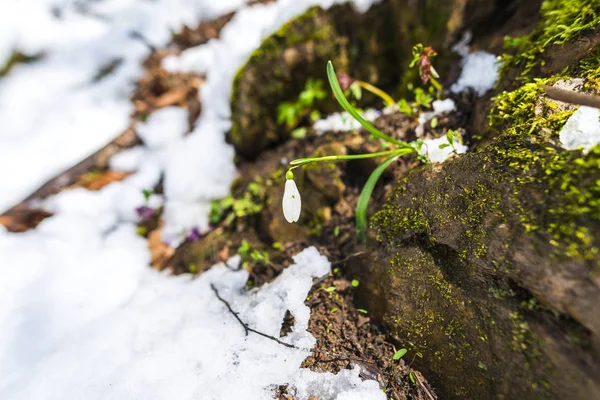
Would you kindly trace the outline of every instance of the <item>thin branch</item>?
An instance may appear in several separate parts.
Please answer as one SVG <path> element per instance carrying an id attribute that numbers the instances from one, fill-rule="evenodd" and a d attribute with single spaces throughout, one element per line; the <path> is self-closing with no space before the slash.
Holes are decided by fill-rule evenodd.
<path id="1" fill-rule="evenodd" d="M 335 265 L 342 263 L 344 263 L 350 259 L 361 255 L 365 253 L 367 251 L 361 251 L 352 254 L 341 260 L 338 260 L 331 263 L 332 266 Z"/>
<path id="2" fill-rule="evenodd" d="M 600 97 L 583 93 L 575 92 L 574 91 L 561 89 L 540 84 L 539 86 L 543 89 L 548 97 L 555 100 L 564 102 L 576 105 L 586 106 L 596 108 L 600 108 Z"/>
<path id="3" fill-rule="evenodd" d="M 236 312 L 231 308 L 230 304 L 219 295 L 218 291 L 215 286 L 211 282 L 211 287 L 215 294 L 218 299 L 226 306 L 229 311 L 237 320 L 241 324 L 245 331 L 245 335 L 248 336 L 248 333 L 251 332 L 276 342 L 286 347 L 291 348 L 298 349 L 298 347 L 288 343 L 286 343 L 274 337 L 258 331 L 250 327 L 242 321 L 237 312 Z"/>
<path id="4" fill-rule="evenodd" d="M 428 389 L 423 382 L 419 376 L 419 374 L 414 374 L 414 375 L 420 386 L 424 391 L 429 398 L 431 400 L 435 400 L 435 398 Z"/>

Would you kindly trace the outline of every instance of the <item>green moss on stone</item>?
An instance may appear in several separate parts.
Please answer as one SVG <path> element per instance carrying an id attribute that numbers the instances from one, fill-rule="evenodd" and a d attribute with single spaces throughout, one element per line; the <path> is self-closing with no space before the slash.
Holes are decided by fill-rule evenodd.
<path id="1" fill-rule="evenodd" d="M 514 56 L 506 54 L 502 56 L 502 72 L 504 73 L 513 68 L 517 68 L 521 70 L 520 79 L 527 81 L 532 80 L 531 73 L 534 68 L 544 62 L 543 57 L 547 49 L 553 45 L 563 45 L 576 38 L 597 29 L 600 25 L 600 0 L 546 0 L 541 4 L 541 20 L 536 29 L 527 36 L 517 39 L 507 38 L 506 43 L 508 47 L 516 47 Z"/>

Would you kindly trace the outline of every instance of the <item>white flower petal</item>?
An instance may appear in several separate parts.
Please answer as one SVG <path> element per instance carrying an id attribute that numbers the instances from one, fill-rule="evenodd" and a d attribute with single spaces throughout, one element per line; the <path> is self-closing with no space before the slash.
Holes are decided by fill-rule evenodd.
<path id="1" fill-rule="evenodd" d="M 301 210 L 301 197 L 294 180 L 290 179 L 286 181 L 282 204 L 283 211 L 285 219 L 290 223 L 297 222 L 299 218 Z"/>

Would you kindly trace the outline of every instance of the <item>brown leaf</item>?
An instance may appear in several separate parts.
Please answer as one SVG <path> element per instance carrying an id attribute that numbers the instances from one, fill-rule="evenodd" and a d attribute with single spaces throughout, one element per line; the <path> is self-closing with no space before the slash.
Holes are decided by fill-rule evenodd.
<path id="1" fill-rule="evenodd" d="M 163 270 L 175 252 L 175 248 L 169 246 L 162 241 L 161 234 L 162 228 L 161 230 L 162 222 L 161 226 L 149 233 L 148 238 L 148 247 L 150 251 L 151 255 L 151 264 L 153 269 L 159 270 Z"/>

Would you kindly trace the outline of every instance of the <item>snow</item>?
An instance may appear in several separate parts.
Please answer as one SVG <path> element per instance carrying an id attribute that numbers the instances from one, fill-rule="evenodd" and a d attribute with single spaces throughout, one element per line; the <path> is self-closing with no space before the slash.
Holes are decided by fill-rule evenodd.
<path id="1" fill-rule="evenodd" d="M 433 101 L 431 105 L 433 110 L 428 112 L 420 112 L 418 119 L 419 124 L 415 130 L 418 137 L 423 136 L 424 132 L 424 124 L 426 123 L 435 117 L 444 113 L 452 112 L 456 109 L 456 105 L 452 99 L 445 99 L 443 100 L 437 100 Z"/>
<path id="2" fill-rule="evenodd" d="M 559 137 L 562 147 L 568 150 L 582 149 L 585 155 L 592 148 L 600 143 L 600 110 L 590 107 L 580 106 L 567 121 L 559 133 Z"/>
<path id="3" fill-rule="evenodd" d="M 454 154 L 454 150 L 451 145 L 441 149 L 440 145 L 446 144 L 450 144 L 445 135 L 439 138 L 431 139 L 424 139 L 424 145 L 421 149 L 420 154 L 426 154 L 431 162 L 438 163 L 444 162 Z M 456 154 L 465 154 L 469 148 L 461 143 L 457 143 L 454 139 L 454 145 L 456 150 Z"/>
<path id="4" fill-rule="evenodd" d="M 243 0 L 198 1 L 186 0 L 159 0 L 150 2 L 138 0 L 107 0 L 94 2 L 45 0 L 22 1 L 18 0 L 3 0 L 0 4 L 0 65 L 4 64 L 14 49 L 30 55 L 43 54 L 42 60 L 26 65 L 17 65 L 8 77 L 0 78 L 0 122 L 3 129 L 0 133 L 0 170 L 14 171 L 0 180 L 0 211 L 8 208 L 28 195 L 47 180 L 96 151 L 127 128 L 133 108 L 129 98 L 136 80 L 142 73 L 141 62 L 149 53 L 149 48 L 131 33 L 137 33 L 156 46 L 165 46 L 171 38 L 170 32 L 179 30 L 184 23 L 195 25 L 199 17 L 210 18 L 231 11 L 244 4 Z M 112 73 L 98 80 L 100 70 L 113 63 L 117 66 Z"/>
<path id="5" fill-rule="evenodd" d="M 13 264 L 28 263 L 29 269 L 2 280 L 2 290 L 11 301 L 1 303 L 0 318 L 3 328 L 0 332 L 0 399 L 113 399 L 132 398 L 155 399 L 269 399 L 274 388 L 287 383 L 305 399 L 309 394 L 325 399 L 341 398 L 354 388 L 370 399 L 385 399 L 376 382 L 362 382 L 358 377 L 358 370 L 345 371 L 337 376 L 300 369 L 300 364 L 309 354 L 315 340 L 306 330 L 310 313 L 304 303 L 313 279 L 329 273 L 330 263 L 313 248 L 309 248 L 294 257 L 294 264 L 273 282 L 251 292 L 244 291 L 248 271 L 234 271 L 219 263 L 195 280 L 188 276 L 168 277 L 147 267 L 146 257 L 132 257 L 132 248 L 146 254 L 144 240 L 135 235 L 133 226 L 121 226 L 101 241 L 82 240 L 92 233 L 76 229 L 66 230 L 65 222 L 52 219 L 40 229 L 27 235 L 27 239 L 2 237 L 4 245 L 19 246 L 9 261 Z M 285 311 L 290 310 L 296 321 L 291 333 L 280 339 L 298 348 L 288 348 L 255 334 L 245 336 L 243 329 L 210 289 L 212 283 L 248 326 L 278 338 Z M 81 264 L 77 252 L 86 252 L 86 265 Z M 39 252 L 26 251 L 37 241 Z M 71 227 L 86 227 L 71 220 Z M 64 256 L 66 250 L 74 256 L 67 260 Z"/>
<path id="6" fill-rule="evenodd" d="M 136 133 L 148 148 L 152 149 L 161 148 L 176 140 L 182 138 L 188 130 L 188 111 L 178 107 L 166 107 L 151 113 L 145 122 L 141 123 L 136 126 Z"/>
<path id="7" fill-rule="evenodd" d="M 484 95 L 487 91 L 493 88 L 497 80 L 500 65 L 496 56 L 490 53 L 482 51 L 477 51 L 470 54 L 468 44 L 471 39 L 471 35 L 468 31 L 461 41 L 453 47 L 454 51 L 463 57 L 461 64 L 462 68 L 461 73 L 456 83 L 451 86 L 451 92 L 458 93 L 471 88 L 480 96 Z"/>
<path id="8" fill-rule="evenodd" d="M 359 122 L 355 120 L 352 116 L 345 112 L 340 112 L 331 114 L 325 118 L 317 121 L 312 125 L 317 134 L 321 135 L 326 132 L 331 131 L 348 131 L 357 130 L 362 127 Z M 373 109 L 367 109 L 362 115 L 365 120 L 369 121 L 373 121 L 381 115 L 381 111 Z"/>
<path id="9" fill-rule="evenodd" d="M 313 248 L 302 251 L 276 281 L 250 292 L 244 291 L 248 273 L 240 268 L 239 255 L 199 276 L 172 276 L 152 270 L 146 240 L 136 234 L 137 206 L 165 207 L 164 239 L 177 245 L 193 226 L 206 231 L 210 200 L 225 196 L 235 175 L 232 149 L 223 138 L 230 125 L 229 99 L 233 75 L 264 37 L 314 4 L 333 5 L 338 0 L 281 0 L 275 3 L 242 8 L 210 45 L 212 57 L 202 67 L 207 78 L 199 93 L 204 107 L 195 128 L 188 133 L 187 111 L 174 108 L 161 109 L 133 127 L 144 143 L 110 159 L 111 167 L 135 173 L 96 192 L 79 189 L 64 191 L 44 201 L 43 206 L 54 214 L 33 230 L 15 235 L 0 228 L 0 398 L 21 399 L 268 399 L 278 385 L 285 384 L 302 399 L 312 395 L 322 399 L 385 399 L 376 382 L 360 380 L 358 367 L 335 375 L 317 373 L 299 368 L 315 341 L 306 329 L 311 311 L 303 304 L 314 278 L 329 273 L 330 263 Z M 14 49 L 29 54 L 44 54 L 42 59 L 27 65 L 18 65 L 0 81 L 0 166 L 6 173 L 0 181 L 0 210 L 11 206 L 49 178 L 100 148 L 128 127 L 133 109 L 129 99 L 149 50 L 139 37 L 156 46 L 164 46 L 183 24 L 195 26 L 199 19 L 213 18 L 243 6 L 243 0 L 112 0 L 90 1 L 48 0 L 5 0 L 0 3 L 0 60 L 6 60 Z M 254 328 L 277 337 L 286 309 L 297 319 L 291 334 L 281 339 L 298 347 L 291 349 L 256 335 L 244 336 L 244 330 L 211 291 L 213 283 L 246 323 Z M 164 197 L 153 195 L 147 203 L 141 191 L 153 188 L 164 175 Z M 356 0 L 354 5 L 363 10 L 376 1 Z M 115 69 L 99 79 L 99 72 L 112 63 Z"/>

